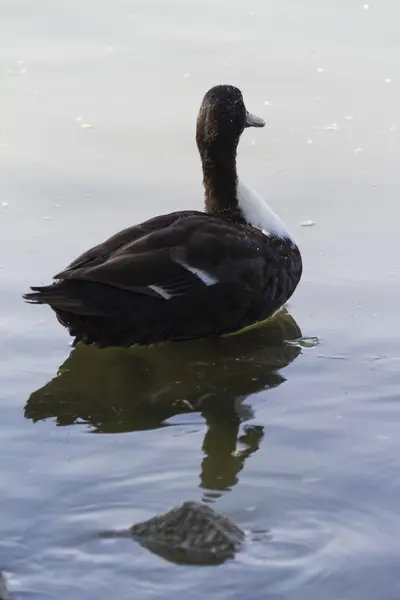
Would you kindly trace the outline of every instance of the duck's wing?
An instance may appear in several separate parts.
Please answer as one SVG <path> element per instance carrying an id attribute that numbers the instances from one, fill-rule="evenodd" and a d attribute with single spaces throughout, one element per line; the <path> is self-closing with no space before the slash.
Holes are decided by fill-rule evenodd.
<path id="1" fill-rule="evenodd" d="M 61 272 L 54 276 L 54 279 L 62 278 L 66 272 L 87 266 L 94 266 L 102 263 L 127 245 L 132 243 L 154 231 L 161 230 L 182 219 L 192 216 L 205 214 L 197 211 L 179 211 L 155 217 L 137 225 L 129 227 L 117 233 L 102 243 L 91 248 L 83 253 L 75 259 Z"/>
<path id="2" fill-rule="evenodd" d="M 75 262 L 56 278 L 62 281 L 85 281 L 109 286 L 130 292 L 154 296 L 166 300 L 220 283 L 226 283 L 250 278 L 254 281 L 254 277 L 261 276 L 263 261 L 256 239 L 248 237 L 241 228 L 209 217 L 203 213 L 195 215 L 191 214 L 172 221 L 168 225 L 141 235 L 129 243 L 119 245 L 115 252 L 108 252 L 108 257 L 101 257 L 98 253 L 92 258 Z"/>
<path id="3" fill-rule="evenodd" d="M 24 296 L 28 302 L 51 305 L 62 324 L 68 327 L 76 342 L 95 343 L 102 346 L 145 344 L 168 340 L 193 339 L 237 330 L 259 319 L 263 315 L 276 309 L 278 288 L 276 272 L 279 267 L 276 252 L 265 242 L 263 234 L 254 230 L 250 232 L 246 226 L 232 223 L 201 213 L 175 219 L 169 225 L 154 230 L 118 247 L 104 258 L 98 254 L 92 259 L 81 262 L 59 274 L 56 282 L 49 286 L 32 288 L 32 292 Z"/>

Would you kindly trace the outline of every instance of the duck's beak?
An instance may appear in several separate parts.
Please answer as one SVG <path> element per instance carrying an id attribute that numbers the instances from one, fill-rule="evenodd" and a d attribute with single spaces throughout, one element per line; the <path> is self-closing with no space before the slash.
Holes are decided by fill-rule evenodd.
<path id="1" fill-rule="evenodd" d="M 261 118 L 255 115 L 248 112 L 246 114 L 246 120 L 245 127 L 264 127 L 265 125 L 265 121 Z"/>

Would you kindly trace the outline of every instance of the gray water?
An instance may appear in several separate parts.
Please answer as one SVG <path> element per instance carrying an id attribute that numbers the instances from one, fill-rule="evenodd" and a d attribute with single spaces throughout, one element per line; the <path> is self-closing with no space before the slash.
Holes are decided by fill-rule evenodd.
<path id="1" fill-rule="evenodd" d="M 400 545 L 399 337 L 398 300 L 400 290 L 399 221 L 400 80 L 399 29 L 400 5 L 396 0 L 335 0 L 255 0 L 246 3 L 235 0 L 107 1 L 3 0 L 0 4 L 0 473 L 0 570 L 5 571 L 15 598 L 92 600 L 150 598 L 310 600 L 398 600 Z M 77 254 L 121 228 L 163 212 L 202 205 L 201 172 L 193 135 L 195 119 L 203 93 L 216 83 L 233 83 L 242 89 L 248 109 L 267 119 L 265 130 L 246 131 L 240 144 L 239 165 L 242 178 L 264 195 L 288 225 L 302 249 L 305 276 L 282 318 L 268 327 L 224 340 L 219 346 L 204 342 L 146 350 L 102 351 L 83 347 L 71 352 L 68 336 L 48 309 L 24 305 L 20 296 L 32 284 L 46 283 Z M 167 562 L 127 539 L 98 539 L 98 531 L 120 529 L 173 507 L 185 500 L 204 500 L 247 530 L 249 541 L 235 559 L 219 567 L 182 567 Z"/>

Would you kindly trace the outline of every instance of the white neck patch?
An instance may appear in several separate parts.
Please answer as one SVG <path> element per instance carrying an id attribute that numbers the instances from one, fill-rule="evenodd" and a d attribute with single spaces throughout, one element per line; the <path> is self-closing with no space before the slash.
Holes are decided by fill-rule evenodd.
<path id="1" fill-rule="evenodd" d="M 239 206 L 246 221 L 250 224 L 261 229 L 265 235 L 273 235 L 293 241 L 293 238 L 285 226 L 283 222 L 272 210 L 264 199 L 255 191 L 248 187 L 239 179 L 237 186 L 237 197 Z"/>

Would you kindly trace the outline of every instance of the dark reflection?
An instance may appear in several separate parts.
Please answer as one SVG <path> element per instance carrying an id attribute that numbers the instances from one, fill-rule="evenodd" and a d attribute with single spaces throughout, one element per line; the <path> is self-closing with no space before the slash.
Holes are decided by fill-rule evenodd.
<path id="1" fill-rule="evenodd" d="M 204 497 L 204 501 L 212 501 L 220 496 L 222 492 L 232 489 L 238 480 L 238 475 L 244 467 L 244 463 L 247 458 L 259 449 L 263 436 L 263 426 L 244 426 L 244 434 L 239 436 L 241 421 L 237 416 L 231 418 L 230 422 L 222 423 L 210 417 L 206 417 L 208 428 L 203 444 L 204 459 L 201 466 L 200 487 L 206 491 Z M 243 447 L 238 449 L 238 444 Z"/>
<path id="2" fill-rule="evenodd" d="M 286 380 L 278 371 L 293 361 L 300 352 L 300 344 L 289 343 L 301 337 L 301 332 L 295 321 L 285 310 L 265 325 L 241 334 L 223 338 L 145 348 L 99 350 L 93 347 L 78 345 L 60 368 L 57 376 L 43 387 L 32 393 L 25 406 L 25 417 L 35 422 L 54 417 L 58 426 L 77 424 L 90 425 L 93 433 L 115 433 L 151 429 L 167 426 L 166 420 L 176 415 L 191 412 L 200 412 L 208 426 L 203 445 L 204 457 L 201 468 L 201 488 L 211 491 L 209 498 L 234 486 L 247 457 L 257 450 L 263 437 L 263 427 L 246 425 L 241 434 L 241 424 L 253 417 L 251 407 L 243 402 L 250 395 L 279 385 Z"/>

